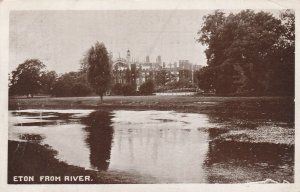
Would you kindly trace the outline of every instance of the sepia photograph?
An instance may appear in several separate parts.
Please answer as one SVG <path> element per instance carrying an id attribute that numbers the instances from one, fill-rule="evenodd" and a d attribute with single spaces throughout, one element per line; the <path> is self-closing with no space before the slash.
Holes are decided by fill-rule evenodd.
<path id="1" fill-rule="evenodd" d="M 13 10 L 9 11 L 9 47 L 7 83 L 8 96 L 7 185 L 26 184 L 291 184 L 295 182 L 295 9 L 179 9 L 172 10 L 155 9 L 137 10 Z"/>

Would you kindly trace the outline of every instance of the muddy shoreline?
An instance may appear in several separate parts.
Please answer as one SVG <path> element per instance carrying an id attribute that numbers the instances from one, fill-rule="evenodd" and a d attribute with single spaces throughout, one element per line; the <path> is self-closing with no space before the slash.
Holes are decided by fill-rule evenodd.
<path id="1" fill-rule="evenodd" d="M 40 145 L 36 143 L 22 142 L 12 141 L 8 141 L 8 184 L 123 184 L 146 183 L 150 183 L 146 180 L 142 178 L 144 177 L 140 175 L 132 175 L 124 173 L 114 172 L 107 172 L 91 170 L 87 170 L 83 168 L 67 164 L 56 159 L 55 157 L 56 151 L 55 151 L 48 147 L 50 146 Z M 39 178 L 41 176 L 58 176 L 62 178 L 65 176 L 90 176 L 90 181 L 63 181 L 65 180 L 57 181 L 40 181 Z M 13 176 L 34 176 L 35 180 L 31 182 L 17 181 L 13 181 Z M 30 158 L 34 154 L 35 158 Z"/>

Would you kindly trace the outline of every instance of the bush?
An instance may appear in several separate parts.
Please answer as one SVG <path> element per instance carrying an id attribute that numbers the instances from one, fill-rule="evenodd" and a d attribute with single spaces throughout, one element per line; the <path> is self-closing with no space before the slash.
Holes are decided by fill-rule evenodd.
<path id="1" fill-rule="evenodd" d="M 118 83 L 115 83 L 117 84 L 113 85 L 112 90 L 111 90 L 114 95 L 122 95 L 123 93 L 122 87 L 123 89 L 122 84 Z"/>
<path id="2" fill-rule="evenodd" d="M 135 95 L 136 93 L 135 89 L 137 88 L 134 85 L 128 84 L 123 85 L 119 83 L 115 84 L 112 88 L 112 93 L 115 95 L 125 95 L 123 96 Z"/>
<path id="3" fill-rule="evenodd" d="M 151 81 L 147 81 L 141 85 L 139 91 L 141 95 L 151 95 L 154 91 L 154 85 L 153 81 L 149 80 Z"/>
<path id="4" fill-rule="evenodd" d="M 75 84 L 71 89 L 72 96 L 85 96 L 91 93 L 93 91 L 90 89 L 91 88 L 83 84 Z"/>
<path id="5" fill-rule="evenodd" d="M 123 95 L 127 96 L 131 95 L 135 95 L 135 86 L 130 84 L 125 84 L 122 89 L 123 91 Z"/>

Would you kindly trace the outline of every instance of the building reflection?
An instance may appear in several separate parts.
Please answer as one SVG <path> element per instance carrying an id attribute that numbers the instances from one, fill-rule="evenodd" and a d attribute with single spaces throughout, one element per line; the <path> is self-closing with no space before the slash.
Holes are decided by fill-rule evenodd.
<path id="1" fill-rule="evenodd" d="M 93 167 L 99 170 L 101 170 L 105 171 L 108 169 L 109 165 L 111 152 L 113 133 L 112 120 L 111 122 L 112 116 L 111 112 L 103 111 L 95 111 L 90 114 L 87 118 L 83 120 L 83 123 L 87 125 L 88 126 L 84 129 L 86 130 L 88 134 L 87 135 L 86 142 L 90 149 L 90 162 Z"/>

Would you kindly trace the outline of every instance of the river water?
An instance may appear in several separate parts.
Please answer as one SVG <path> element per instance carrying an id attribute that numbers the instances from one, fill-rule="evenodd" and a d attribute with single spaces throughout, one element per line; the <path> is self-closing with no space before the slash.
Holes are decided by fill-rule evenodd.
<path id="1" fill-rule="evenodd" d="M 263 180 L 270 178 L 280 182 L 284 180 L 293 182 L 294 153 L 291 145 L 268 143 L 238 142 L 226 139 L 215 139 L 224 132 L 223 125 L 212 120 L 207 114 L 191 113 L 181 113 L 173 111 L 157 111 L 153 110 L 139 111 L 121 110 L 105 111 L 83 110 L 27 110 L 10 111 L 9 130 L 9 140 L 20 142 L 36 143 L 42 146 L 47 146 L 57 152 L 55 158 L 70 165 L 81 167 L 88 170 L 123 173 L 142 176 L 150 183 L 230 183 L 251 182 Z"/>

